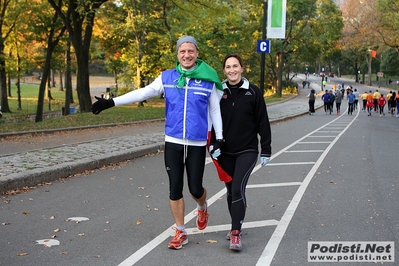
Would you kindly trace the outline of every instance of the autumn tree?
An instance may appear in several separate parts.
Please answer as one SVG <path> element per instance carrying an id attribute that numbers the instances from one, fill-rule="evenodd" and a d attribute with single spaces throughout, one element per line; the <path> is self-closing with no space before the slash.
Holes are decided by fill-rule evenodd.
<path id="1" fill-rule="evenodd" d="M 379 40 L 378 33 L 380 26 L 380 15 L 377 11 L 377 6 L 375 0 L 348 0 L 345 4 L 343 9 L 344 23 L 345 25 L 342 40 L 344 44 L 343 49 L 350 52 L 349 54 L 352 59 L 352 63 L 355 71 L 356 81 L 358 80 L 357 74 L 360 65 L 364 62 L 366 62 L 368 67 L 368 85 L 371 86 L 371 72 L 372 58 L 371 51 L 376 50 L 379 46 L 380 41 Z"/>
<path id="2" fill-rule="evenodd" d="M 109 2 L 106 6 L 107 14 L 100 9 L 97 24 L 101 45 L 106 53 L 105 60 L 109 65 L 123 67 L 119 76 L 123 78 L 126 83 L 133 83 L 135 88 L 143 86 L 144 81 L 157 76 L 162 70 L 174 67 L 176 62 L 176 40 L 183 35 L 193 35 L 200 45 L 200 58 L 204 59 L 221 73 L 221 61 L 225 54 L 229 51 L 228 47 L 234 47 L 237 42 L 241 47 L 248 46 L 245 42 L 240 42 L 240 37 L 236 26 L 243 21 L 236 8 L 234 9 L 225 3 L 227 1 L 216 1 L 211 4 L 207 1 L 185 1 L 181 0 L 173 1 L 163 0 L 165 1 L 120 1 L 120 7 Z M 114 16 L 104 17 L 110 13 Z M 232 17 L 232 12 L 237 16 Z M 225 16 L 219 16 L 222 12 Z M 234 21 L 238 17 L 240 21 Z M 230 27 L 234 32 L 230 31 Z"/>
<path id="3" fill-rule="evenodd" d="M 89 0 L 85 1 L 67 0 L 61 0 L 57 2 L 54 0 L 48 0 L 48 1 L 62 20 L 67 30 L 69 37 L 69 39 L 74 49 L 76 56 L 78 72 L 77 75 L 77 90 L 80 108 L 80 112 L 90 112 L 92 103 L 90 92 L 89 75 L 90 44 L 91 45 L 92 34 L 95 17 L 101 5 L 108 0 Z"/>
<path id="4" fill-rule="evenodd" d="M 0 105 L 3 113 L 10 112 L 7 95 L 7 80 L 6 63 L 6 59 L 7 55 L 5 50 L 6 42 L 13 30 L 15 26 L 19 16 L 21 12 L 21 8 L 16 0 L 0 0 L 0 99 L 1 97 Z"/>
<path id="5" fill-rule="evenodd" d="M 339 38 L 342 25 L 342 20 L 341 13 L 335 3 L 330 0 L 309 0 L 305 1 L 291 1 L 287 4 L 286 35 L 284 39 L 273 40 L 272 45 L 273 52 L 267 58 L 268 67 L 271 69 L 269 79 L 276 82 L 272 85 L 276 90 L 276 94 L 282 96 L 282 82 L 283 72 L 288 72 L 294 63 L 309 62 L 314 62 L 316 57 L 323 61 L 323 58 L 328 58 L 328 54 L 333 50 L 335 43 Z"/>
<path id="6" fill-rule="evenodd" d="M 399 0 L 377 0 L 377 9 L 380 16 L 380 27 L 377 28 L 378 33 L 380 38 L 385 45 L 390 47 L 396 49 L 399 54 L 399 15 L 398 17 L 399 11 Z"/>
<path id="7" fill-rule="evenodd" d="M 187 1 L 180 0 L 146 1 L 126 1 L 120 1 L 121 5 L 108 8 L 109 12 L 100 11 L 101 21 L 100 36 L 104 37 L 102 46 L 107 47 L 105 58 L 113 64 L 122 62 L 127 63 L 122 72 L 124 76 L 130 77 L 130 82 L 134 81 L 136 88 L 142 85 L 143 79 L 156 76 L 164 69 L 174 67 L 176 60 L 175 42 L 181 35 L 193 35 L 201 47 L 199 57 L 215 68 L 223 79 L 222 64 L 223 58 L 230 53 L 238 53 L 243 57 L 247 71 L 245 75 L 255 83 L 259 83 L 260 55 L 256 51 L 256 42 L 262 37 L 263 3 L 259 1 L 239 1 L 234 0 L 226 1 L 216 0 L 211 3 L 205 0 Z M 306 57 L 299 54 L 304 53 L 310 58 L 327 55 L 329 51 L 335 48 L 334 41 L 338 38 L 342 23 L 341 15 L 336 5 L 331 0 L 309 0 L 305 2 L 299 1 L 290 2 L 287 15 L 290 19 L 287 28 L 288 35 L 285 41 L 275 41 L 268 62 L 266 83 L 270 87 L 277 87 L 278 79 L 281 93 L 282 75 L 298 60 L 302 60 Z M 114 14 L 107 19 L 104 14 Z M 119 16 L 125 14 L 125 19 Z M 321 54 L 322 49 L 325 53 Z"/>
<path id="8" fill-rule="evenodd" d="M 125 80 L 127 81 L 126 77 L 131 77 L 130 82 L 134 84 L 134 88 L 138 88 L 142 87 L 145 79 L 151 77 L 156 77 L 160 72 L 160 63 L 158 59 L 161 57 L 162 53 L 170 50 L 165 46 L 164 37 L 169 35 L 162 23 L 161 17 L 164 11 L 163 1 L 125 1 L 124 10 L 126 13 L 125 23 L 123 24 L 124 30 L 124 42 L 126 45 L 123 49 L 123 55 L 113 54 L 115 60 L 119 59 L 129 66 L 124 72 Z M 130 2 L 129 6 L 126 2 Z"/>
<path id="9" fill-rule="evenodd" d="M 50 79 L 51 69 L 52 65 L 56 58 L 53 53 L 64 34 L 66 29 L 58 15 L 54 10 L 52 10 L 47 2 L 40 1 L 36 1 L 31 3 L 24 16 L 27 22 L 25 23 L 23 32 L 25 40 L 41 45 L 36 47 L 40 49 L 38 52 L 40 59 L 36 61 L 36 67 L 42 70 L 38 94 L 38 103 L 37 105 L 35 122 L 39 122 L 43 120 L 44 102 L 45 96 L 46 94 L 49 101 L 52 100 L 49 81 Z"/>

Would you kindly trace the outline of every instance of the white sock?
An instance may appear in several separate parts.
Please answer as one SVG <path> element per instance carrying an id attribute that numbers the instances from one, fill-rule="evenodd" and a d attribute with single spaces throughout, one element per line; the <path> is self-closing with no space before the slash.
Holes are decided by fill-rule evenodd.
<path id="1" fill-rule="evenodd" d="M 176 226 L 177 229 L 181 231 L 185 231 L 185 225 L 181 225 L 183 226 Z"/>
<path id="2" fill-rule="evenodd" d="M 200 210 L 206 210 L 206 206 L 207 207 L 205 203 L 203 206 L 199 206 L 197 203 L 197 209 Z"/>

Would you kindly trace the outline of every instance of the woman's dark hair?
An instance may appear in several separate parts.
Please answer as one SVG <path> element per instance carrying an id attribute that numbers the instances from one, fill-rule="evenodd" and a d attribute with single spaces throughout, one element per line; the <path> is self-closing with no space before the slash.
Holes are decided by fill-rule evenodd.
<path id="1" fill-rule="evenodd" d="M 226 56 L 223 62 L 223 68 L 225 68 L 225 66 L 227 59 L 231 58 L 232 57 L 236 58 L 239 62 L 242 68 L 244 65 L 242 59 L 238 54 L 229 54 L 227 55 Z"/>
<path id="2" fill-rule="evenodd" d="M 312 91 L 310 92 L 315 93 L 315 90 L 313 89 L 310 90 Z"/>

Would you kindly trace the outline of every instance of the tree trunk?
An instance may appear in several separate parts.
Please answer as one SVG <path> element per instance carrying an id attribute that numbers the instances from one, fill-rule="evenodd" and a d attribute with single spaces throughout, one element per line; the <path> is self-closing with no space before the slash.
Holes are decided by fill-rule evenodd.
<path id="1" fill-rule="evenodd" d="M 52 77 L 51 62 L 50 63 L 50 68 L 48 73 L 47 82 L 47 97 L 49 101 L 49 111 L 51 111 L 50 102 L 50 100 L 54 100 L 53 99 L 51 92 Z"/>
<path id="2" fill-rule="evenodd" d="M 358 69 L 358 65 L 356 61 L 355 64 L 354 68 L 355 76 L 355 82 L 358 83 L 359 81 Z"/>
<path id="3" fill-rule="evenodd" d="M 7 83 L 8 97 L 12 97 L 11 84 L 11 79 L 10 74 L 7 73 L 6 76 L 7 74 Z"/>
<path id="4" fill-rule="evenodd" d="M 0 38 L 0 92 L 1 100 L 0 104 L 2 112 L 5 113 L 9 113 L 11 112 L 9 108 L 7 93 L 7 85 L 6 66 L 4 50 L 4 43 L 3 38 Z"/>
<path id="5" fill-rule="evenodd" d="M 21 71 L 21 58 L 18 51 L 17 52 L 17 80 L 16 84 L 17 88 L 18 106 L 18 110 L 22 110 L 21 95 L 20 83 Z"/>
<path id="6" fill-rule="evenodd" d="M 55 72 L 57 72 L 53 69 L 50 70 L 51 72 L 50 71 L 51 75 L 51 87 L 55 87 L 56 85 L 55 76 Z"/>
<path id="7" fill-rule="evenodd" d="M 65 81 L 66 85 L 65 94 L 65 104 L 64 115 L 69 115 L 70 113 L 70 105 L 72 101 L 73 103 L 72 85 L 71 72 L 71 59 L 70 52 L 71 44 L 68 40 L 67 44 L 66 59 L 66 64 Z"/>
<path id="8" fill-rule="evenodd" d="M 368 84 L 370 86 L 372 86 L 372 55 L 370 51 L 370 55 L 368 65 L 368 79 L 369 77 Z"/>
<path id="9" fill-rule="evenodd" d="M 284 62 L 284 52 L 278 52 L 277 55 L 277 71 L 276 90 L 276 96 L 278 97 L 282 97 L 282 81 Z"/>
<path id="10" fill-rule="evenodd" d="M 59 40 L 59 38 L 53 41 L 54 35 L 54 30 L 53 28 L 50 32 L 48 39 L 46 55 L 45 63 L 43 69 L 43 73 L 40 82 L 38 100 L 37 110 L 36 113 L 35 122 L 39 122 L 43 120 L 44 98 L 46 90 L 46 87 L 49 76 L 50 71 L 52 54 L 54 49 L 58 44 Z M 65 27 L 62 28 L 59 34 L 59 37 L 61 37 L 65 31 Z M 49 96 L 49 105 L 50 107 L 51 94 Z M 53 19 L 57 19 L 57 15 L 55 15 Z"/>
<path id="11" fill-rule="evenodd" d="M 114 79 L 116 88 L 116 94 L 118 90 L 118 81 L 117 70 L 115 66 L 113 68 Z"/>
<path id="12" fill-rule="evenodd" d="M 60 91 L 63 91 L 64 86 L 63 81 L 63 74 L 61 70 L 60 70 L 59 74 L 60 84 L 59 82 L 60 86 Z"/>
<path id="13" fill-rule="evenodd" d="M 87 112 L 91 111 L 92 102 L 90 94 L 89 78 L 88 57 L 88 50 L 84 52 L 81 46 L 78 50 L 75 45 L 77 61 L 78 70 L 77 77 L 77 91 L 80 109 L 80 112 Z"/>
<path id="14" fill-rule="evenodd" d="M 51 58 L 54 47 L 50 46 L 49 46 L 47 50 L 45 64 L 43 69 L 43 73 L 40 81 L 37 110 L 36 113 L 35 122 L 39 122 L 43 120 L 44 99 L 46 90 L 48 84 L 47 83 L 50 67 Z M 50 97 L 49 99 L 49 104 L 50 102 Z"/>

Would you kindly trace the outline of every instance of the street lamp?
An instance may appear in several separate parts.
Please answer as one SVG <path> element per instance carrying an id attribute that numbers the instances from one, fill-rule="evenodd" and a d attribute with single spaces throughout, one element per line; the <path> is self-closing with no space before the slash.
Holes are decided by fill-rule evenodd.
<path id="1" fill-rule="evenodd" d="M 261 53 L 261 65 L 260 84 L 260 88 L 263 96 L 264 92 L 264 85 L 265 67 L 265 53 Z M 263 27 L 262 36 L 262 40 L 265 40 L 266 38 L 267 17 L 267 0 L 264 0 L 264 10 Z"/>

